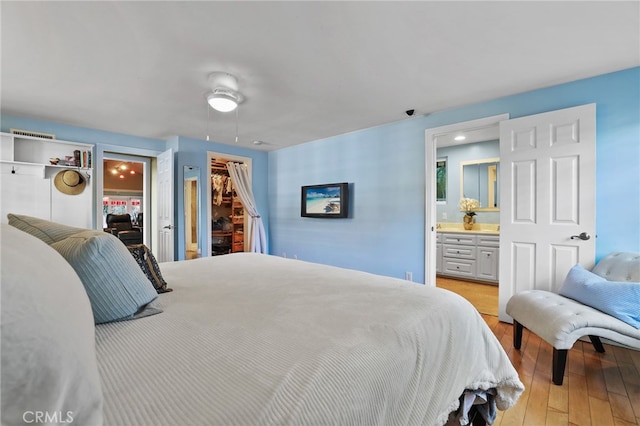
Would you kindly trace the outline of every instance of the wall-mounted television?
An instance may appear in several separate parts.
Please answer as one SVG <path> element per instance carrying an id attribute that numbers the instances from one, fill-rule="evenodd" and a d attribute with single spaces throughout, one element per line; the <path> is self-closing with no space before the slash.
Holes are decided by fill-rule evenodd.
<path id="1" fill-rule="evenodd" d="M 349 193 L 348 188 L 348 183 L 338 183 L 315 185 L 301 186 L 301 217 L 327 218 L 348 218 Z"/>

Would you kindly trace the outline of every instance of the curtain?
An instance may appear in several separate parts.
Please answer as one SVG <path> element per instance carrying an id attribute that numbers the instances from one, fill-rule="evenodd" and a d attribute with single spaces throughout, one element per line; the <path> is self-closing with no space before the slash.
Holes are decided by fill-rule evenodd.
<path id="1" fill-rule="evenodd" d="M 246 165 L 241 163 L 228 162 L 227 167 L 234 187 L 242 203 L 245 210 L 250 217 L 248 225 L 249 229 L 244 236 L 249 238 L 249 243 L 248 247 L 249 251 L 259 253 L 265 253 L 267 252 L 265 231 L 261 217 L 257 210 L 255 201 L 251 187 L 251 182 Z"/>

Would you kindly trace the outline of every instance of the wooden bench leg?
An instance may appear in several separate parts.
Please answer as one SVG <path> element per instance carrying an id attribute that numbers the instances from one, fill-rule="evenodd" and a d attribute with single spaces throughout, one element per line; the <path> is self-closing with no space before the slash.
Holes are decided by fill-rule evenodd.
<path id="1" fill-rule="evenodd" d="M 593 335 L 589 335 L 589 338 L 597 353 L 605 353 L 605 350 L 603 345 L 599 337 Z"/>
<path id="2" fill-rule="evenodd" d="M 553 347 L 552 377 L 554 384 L 558 385 L 562 385 L 568 351 L 569 350 L 560 350 Z"/>
<path id="3" fill-rule="evenodd" d="M 521 324 L 514 320 L 513 325 L 513 342 L 514 348 L 518 349 L 518 351 L 521 347 L 522 337 L 523 328 L 522 324 Z"/>

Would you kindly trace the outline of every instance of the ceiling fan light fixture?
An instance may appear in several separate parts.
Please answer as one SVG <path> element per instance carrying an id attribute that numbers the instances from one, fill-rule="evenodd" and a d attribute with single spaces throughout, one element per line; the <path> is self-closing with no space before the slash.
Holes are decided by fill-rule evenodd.
<path id="1" fill-rule="evenodd" d="M 238 85 L 236 77 L 230 74 L 223 72 L 214 72 L 209 75 L 209 82 L 213 90 L 206 95 L 208 104 L 214 109 L 221 112 L 229 112 L 235 110 L 244 98 L 238 91 Z"/>
<path id="2" fill-rule="evenodd" d="M 214 109 L 221 112 L 228 112 L 232 111 L 236 109 L 240 100 L 238 95 L 234 92 L 230 90 L 222 89 L 216 89 L 207 96 L 207 101 L 210 106 Z"/>

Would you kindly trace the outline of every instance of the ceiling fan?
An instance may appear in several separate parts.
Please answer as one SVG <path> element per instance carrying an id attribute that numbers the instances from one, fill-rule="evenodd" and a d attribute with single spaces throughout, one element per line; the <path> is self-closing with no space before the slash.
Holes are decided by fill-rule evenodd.
<path id="1" fill-rule="evenodd" d="M 236 127 L 235 132 L 235 142 L 238 143 L 238 105 L 245 100 L 244 96 L 238 91 L 238 85 L 237 78 L 229 73 L 216 71 L 209 74 L 208 80 L 212 90 L 204 94 L 209 106 L 215 110 L 223 113 L 230 112 L 235 110 Z M 209 108 L 207 108 L 207 131 L 206 140 L 210 141 L 208 128 L 209 122 Z"/>

